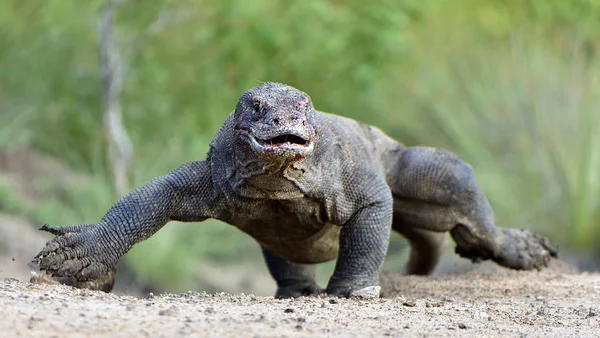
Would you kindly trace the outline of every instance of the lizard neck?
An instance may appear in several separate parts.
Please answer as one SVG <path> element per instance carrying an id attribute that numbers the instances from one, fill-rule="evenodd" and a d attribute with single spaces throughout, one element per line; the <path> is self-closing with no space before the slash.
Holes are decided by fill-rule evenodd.
<path id="1" fill-rule="evenodd" d="M 237 161 L 237 166 L 233 181 L 234 183 L 233 187 L 240 195 L 250 197 L 261 198 L 284 199 L 299 198 L 305 196 L 305 189 L 299 183 L 306 170 L 306 165 L 305 160 L 289 163 L 275 161 L 267 163 L 258 159 L 254 159 L 245 162 Z"/>

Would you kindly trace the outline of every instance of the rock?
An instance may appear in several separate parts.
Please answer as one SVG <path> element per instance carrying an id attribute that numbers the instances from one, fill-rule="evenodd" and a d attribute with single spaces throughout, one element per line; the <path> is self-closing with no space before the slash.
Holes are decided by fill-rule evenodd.
<path id="1" fill-rule="evenodd" d="M 372 299 L 379 298 L 381 287 L 379 286 L 371 286 L 358 290 L 354 291 L 351 293 L 351 297 L 356 297 L 366 299 Z"/>

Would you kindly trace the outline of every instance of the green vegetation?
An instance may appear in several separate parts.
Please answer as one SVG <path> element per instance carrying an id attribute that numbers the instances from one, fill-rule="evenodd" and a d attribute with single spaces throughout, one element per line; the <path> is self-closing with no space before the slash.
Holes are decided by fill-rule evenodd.
<path id="1" fill-rule="evenodd" d="M 229 0 L 219 1 L 129 1 L 117 6 L 116 29 L 127 72 L 121 103 L 126 125 L 135 148 L 132 182 L 136 186 L 185 162 L 203 158 L 211 138 L 243 92 L 263 80 L 289 83 L 311 94 L 317 108 L 373 123 L 407 145 L 424 144 L 450 149 L 471 164 L 496 213 L 499 226 L 531 228 L 548 235 L 565 250 L 590 252 L 600 255 L 600 75 L 600 0 L 417 0 L 337 1 L 315 0 L 290 2 Z M 28 212 L 42 223 L 70 224 L 97 220 L 116 199 L 106 158 L 107 139 L 103 128 L 96 27 L 104 1 L 57 1 L 7 0 L 0 3 L 0 147 L 28 146 L 67 163 L 73 170 L 91 175 L 90 185 L 68 187 L 60 198 L 49 198 L 47 204 Z M 186 289 L 186 272 L 194 259 L 239 260 L 241 256 L 259 258 L 258 247 L 242 234 L 215 221 L 201 225 L 171 224 L 126 256 L 139 274 L 172 290 Z M 16 196 L 0 183 L 0 207 L 14 212 Z M 402 254 L 403 242 L 394 239 L 390 255 Z M 52 193 L 63 188 L 49 185 L 46 189 Z"/>

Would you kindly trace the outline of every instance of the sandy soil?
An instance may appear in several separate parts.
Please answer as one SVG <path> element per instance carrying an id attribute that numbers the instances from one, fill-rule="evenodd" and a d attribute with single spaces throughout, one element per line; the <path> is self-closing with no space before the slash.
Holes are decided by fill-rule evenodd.
<path id="1" fill-rule="evenodd" d="M 63 286 L 34 285 L 9 278 L 0 283 L 0 328 L 3 337 L 45 337 L 110 336 L 121 337 L 144 336 L 158 337 L 189 336 L 261 337 L 344 336 L 557 336 L 600 336 L 600 274 L 563 272 L 552 269 L 542 272 L 515 272 L 503 270 L 429 277 L 409 277 L 386 273 L 381 276 L 382 292 L 386 299 L 344 299 L 320 297 L 283 300 L 251 295 L 214 294 L 196 293 L 151 295 L 141 298 L 81 290 Z"/>

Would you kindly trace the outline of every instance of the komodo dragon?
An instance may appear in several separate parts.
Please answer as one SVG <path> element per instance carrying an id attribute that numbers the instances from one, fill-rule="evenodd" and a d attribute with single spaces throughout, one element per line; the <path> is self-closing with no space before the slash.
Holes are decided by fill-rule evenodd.
<path id="1" fill-rule="evenodd" d="M 63 227 L 44 225 L 41 229 L 56 235 L 33 260 L 30 266 L 48 279 L 78 287 L 111 291 L 116 263 L 133 245 L 150 237 L 169 221 L 199 222 L 212 218 L 231 224 L 253 237 L 261 246 L 269 271 L 278 284 L 276 296 L 282 298 L 325 293 L 343 297 L 351 296 L 354 291 L 377 285 L 379 272 L 387 250 L 391 228 L 403 235 L 410 243 L 411 251 L 406 270 L 408 274 L 428 274 L 433 271 L 442 253 L 441 246 L 448 231 L 456 243 L 456 254 L 474 261 L 491 260 L 511 269 L 542 269 L 557 252 L 546 239 L 524 230 L 496 228 L 491 206 L 477 184 L 471 167 L 447 151 L 426 147 L 405 147 L 374 127 L 343 117 L 316 111 L 309 96 L 300 90 L 279 83 L 264 83 L 243 94 L 238 103 L 210 144 L 206 160 L 188 163 L 138 188 L 118 201 L 98 223 Z M 334 272 L 325 290 L 316 285 L 314 264 L 337 259 Z"/>

